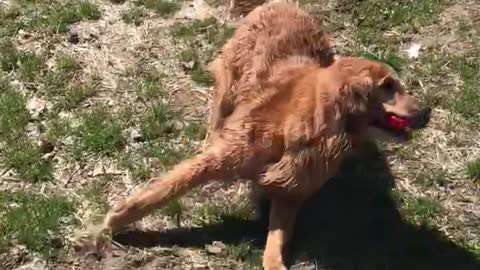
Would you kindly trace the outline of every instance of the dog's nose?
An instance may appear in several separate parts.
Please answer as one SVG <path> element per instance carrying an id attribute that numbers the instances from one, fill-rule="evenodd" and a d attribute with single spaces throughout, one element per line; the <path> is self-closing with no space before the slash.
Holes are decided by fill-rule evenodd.
<path id="1" fill-rule="evenodd" d="M 414 119 L 414 120 L 412 124 L 412 128 L 418 129 L 426 127 L 430 120 L 432 108 L 430 107 L 426 107 L 418 112 Z"/>

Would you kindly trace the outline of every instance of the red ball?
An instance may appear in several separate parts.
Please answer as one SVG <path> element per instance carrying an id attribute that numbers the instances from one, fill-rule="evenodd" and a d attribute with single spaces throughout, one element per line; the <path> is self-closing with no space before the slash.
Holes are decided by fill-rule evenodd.
<path id="1" fill-rule="evenodd" d="M 388 117 L 387 115 L 387 122 L 389 127 L 395 130 L 404 130 L 409 126 L 409 122 L 407 119 L 401 118 L 398 117 L 393 115 L 389 115 Z"/>

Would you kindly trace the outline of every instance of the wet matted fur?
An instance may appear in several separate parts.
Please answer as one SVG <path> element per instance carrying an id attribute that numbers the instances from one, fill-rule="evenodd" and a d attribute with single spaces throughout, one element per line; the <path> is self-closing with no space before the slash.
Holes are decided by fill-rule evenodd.
<path id="1" fill-rule="evenodd" d="M 249 179 L 268 196 L 271 202 L 269 229 L 263 260 L 264 268 L 270 270 L 286 269 L 284 262 L 284 249 L 291 235 L 297 212 L 302 203 L 323 186 L 338 170 L 339 166 L 345 157 L 368 138 L 370 129 L 379 129 L 389 136 L 406 140 L 412 129 L 425 127 L 429 119 L 429 109 L 421 109 L 417 100 L 407 94 L 399 81 L 394 78 L 389 68 L 380 63 L 358 58 L 341 57 L 335 60 L 331 51 L 328 38 L 317 21 L 309 16 L 295 5 L 276 3 L 259 7 L 250 13 L 209 69 L 215 77 L 213 112 L 209 147 L 203 153 L 182 162 L 142 191 L 118 203 L 109 213 L 104 222 L 106 228 L 117 231 L 125 225 L 140 219 L 173 198 L 180 196 L 194 187 L 210 181 L 228 181 L 238 179 Z M 404 125 L 390 126 L 392 119 Z"/>

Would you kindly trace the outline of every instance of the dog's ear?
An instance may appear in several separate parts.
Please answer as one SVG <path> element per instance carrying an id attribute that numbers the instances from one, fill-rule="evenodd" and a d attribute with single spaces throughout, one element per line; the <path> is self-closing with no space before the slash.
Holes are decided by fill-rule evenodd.
<path id="1" fill-rule="evenodd" d="M 346 121 L 346 126 L 347 132 L 354 132 L 367 125 L 368 109 L 369 96 L 374 87 L 374 83 L 371 77 L 367 75 L 358 75 L 360 76 L 355 76 L 346 81 L 339 91 L 340 97 L 340 101 L 343 106 L 343 112 L 345 113 Z"/>

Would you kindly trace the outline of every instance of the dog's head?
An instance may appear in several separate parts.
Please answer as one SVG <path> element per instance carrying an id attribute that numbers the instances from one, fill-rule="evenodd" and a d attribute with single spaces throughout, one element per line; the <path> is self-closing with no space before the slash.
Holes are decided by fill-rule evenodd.
<path id="1" fill-rule="evenodd" d="M 347 131 L 355 132 L 361 129 L 366 129 L 376 137 L 385 135 L 396 140 L 404 141 L 409 140 L 412 130 L 424 128 L 428 123 L 430 119 L 431 108 L 422 106 L 416 98 L 408 94 L 401 82 L 395 78 L 393 73 L 390 68 L 383 64 L 378 62 L 357 58 L 340 58 L 335 64 L 342 74 L 344 79 L 339 93 L 346 113 L 347 121 L 346 125 Z"/>

